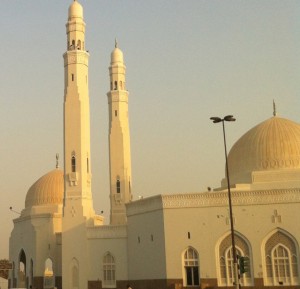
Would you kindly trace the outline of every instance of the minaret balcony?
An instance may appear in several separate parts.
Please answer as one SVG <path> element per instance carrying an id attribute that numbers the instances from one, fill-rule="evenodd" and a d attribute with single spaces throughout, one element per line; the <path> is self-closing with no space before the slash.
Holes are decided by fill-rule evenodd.
<path id="1" fill-rule="evenodd" d="M 87 51 L 81 50 L 77 50 L 73 49 L 75 50 L 68 50 L 68 51 L 64 53 L 64 66 L 66 66 L 72 64 L 83 64 L 87 66 L 88 66 L 89 53 Z"/>

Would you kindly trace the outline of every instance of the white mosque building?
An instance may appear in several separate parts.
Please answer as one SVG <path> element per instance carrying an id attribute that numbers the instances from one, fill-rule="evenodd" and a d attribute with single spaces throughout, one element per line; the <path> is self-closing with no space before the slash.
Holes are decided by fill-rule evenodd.
<path id="1" fill-rule="evenodd" d="M 38 179 L 27 192 L 24 208 L 19 217 L 14 220 L 14 227 L 11 234 L 9 258 L 13 265 L 9 281 L 9 288 L 49 288 L 78 289 L 127 288 L 128 283 L 134 289 L 216 288 L 233 287 L 233 254 L 228 206 L 227 179 L 223 180 L 220 188 L 214 191 L 189 194 L 160 195 L 133 201 L 131 190 L 131 159 L 128 114 L 128 92 L 126 86 L 126 71 L 121 50 L 116 46 L 111 54 L 110 75 L 110 89 L 108 93 L 109 117 L 110 206 L 110 225 L 104 225 L 103 217 L 95 214 L 91 189 L 89 92 L 88 87 L 88 66 L 89 54 L 85 49 L 85 25 L 82 6 L 75 0 L 69 8 L 67 31 L 67 50 L 64 54 L 65 86 L 64 101 L 64 172 L 57 168 Z M 274 113 L 273 117 L 259 124 L 244 134 L 231 149 L 228 156 L 231 184 L 235 244 L 238 255 L 249 257 L 249 271 L 240 276 L 240 285 L 249 288 L 300 288 L 300 224 L 299 220 L 300 204 L 300 124 L 279 117 Z"/>

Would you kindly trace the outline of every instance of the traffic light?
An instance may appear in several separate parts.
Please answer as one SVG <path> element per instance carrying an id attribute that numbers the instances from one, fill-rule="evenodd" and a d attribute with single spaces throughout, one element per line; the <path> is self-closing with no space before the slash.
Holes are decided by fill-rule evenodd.
<path id="1" fill-rule="evenodd" d="M 250 271 L 250 261 L 249 257 L 241 256 L 239 256 L 239 268 L 240 274 L 243 274 Z"/>

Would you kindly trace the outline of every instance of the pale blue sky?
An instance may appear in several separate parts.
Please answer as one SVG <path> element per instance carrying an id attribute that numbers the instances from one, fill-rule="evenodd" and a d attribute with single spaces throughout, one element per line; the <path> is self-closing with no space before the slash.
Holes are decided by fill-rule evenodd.
<path id="1" fill-rule="evenodd" d="M 245 132 L 258 123 L 272 116 L 272 99 L 276 100 L 278 115 L 300 123 L 300 2 L 288 0 L 248 1 L 154 0 L 148 1 L 134 0 L 118 1 L 82 0 L 86 25 L 86 46 L 90 53 L 90 89 L 93 187 L 94 205 L 97 212 L 104 210 L 107 217 L 109 212 L 108 159 L 108 111 L 106 94 L 109 88 L 108 68 L 115 37 L 124 53 L 127 70 L 127 87 L 130 93 L 129 113 L 131 137 L 133 188 L 135 198 L 140 195 L 147 196 L 163 193 L 205 191 L 207 186 L 218 187 L 224 174 L 224 156 L 221 127 L 210 122 L 209 117 L 233 114 L 238 120 L 227 125 L 227 134 L 229 148 Z M 55 167 L 55 154 L 60 152 L 62 165 L 62 138 L 63 126 L 62 109 L 64 88 L 62 55 L 66 48 L 65 24 L 70 1 L 55 0 L 39 1 L 2 0 L 0 14 L 1 39 L 0 104 L 1 157 L 0 208 L 1 231 L 0 238 L 0 259 L 8 256 L 8 240 L 14 216 L 9 210 L 10 205 L 19 212 L 23 209 L 27 190 L 41 176 Z"/>

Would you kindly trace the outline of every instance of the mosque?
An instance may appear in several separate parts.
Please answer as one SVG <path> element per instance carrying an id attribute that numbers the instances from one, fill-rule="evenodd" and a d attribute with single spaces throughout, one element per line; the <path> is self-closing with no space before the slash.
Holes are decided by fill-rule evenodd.
<path id="1" fill-rule="evenodd" d="M 110 80 L 110 90 L 107 94 L 109 110 L 110 215 L 110 225 L 104 225 L 103 216 L 95 214 L 91 189 L 90 122 L 88 80 L 88 67 L 89 53 L 85 49 L 85 25 L 82 6 L 76 0 L 69 6 L 67 26 L 67 48 L 64 54 L 64 171 L 57 168 L 38 179 L 28 190 L 25 201 L 25 207 L 18 218 L 14 219 L 14 226 L 10 238 L 9 258 L 13 265 L 9 280 L 9 288 L 62 289 L 78 289 L 127 288 L 128 283 L 134 289 L 225 288 L 233 286 L 234 277 L 233 252 L 228 204 L 227 179 L 223 178 L 220 188 L 213 191 L 189 194 L 159 195 L 138 200 L 132 200 L 130 137 L 128 117 L 128 93 L 126 85 L 126 70 L 122 52 L 116 44 L 112 52 L 109 70 Z M 300 210 L 300 124 L 278 117 L 275 112 L 273 117 L 264 121 L 248 131 L 234 144 L 228 155 L 233 209 L 233 220 L 236 251 L 239 256 L 248 258 L 247 271 L 238 279 L 241 286 L 249 288 L 300 288 L 300 224 L 297 220 Z"/>

